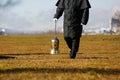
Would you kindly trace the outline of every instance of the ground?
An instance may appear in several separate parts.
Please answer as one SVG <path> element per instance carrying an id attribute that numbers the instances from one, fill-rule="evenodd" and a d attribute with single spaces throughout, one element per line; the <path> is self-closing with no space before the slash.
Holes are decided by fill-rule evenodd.
<path id="1" fill-rule="evenodd" d="M 87 35 L 82 37 L 80 47 L 76 59 L 69 59 L 69 50 L 64 41 L 62 34 L 58 35 L 58 37 L 60 41 L 60 52 L 59 54 L 51 55 L 50 52 L 51 46 L 51 42 L 50 42 L 54 35 L 50 35 L 46 34 L 47 35 L 14 35 L 0 36 L 0 80 L 120 80 L 120 36 L 118 35 L 97 35 L 91 36 Z"/>

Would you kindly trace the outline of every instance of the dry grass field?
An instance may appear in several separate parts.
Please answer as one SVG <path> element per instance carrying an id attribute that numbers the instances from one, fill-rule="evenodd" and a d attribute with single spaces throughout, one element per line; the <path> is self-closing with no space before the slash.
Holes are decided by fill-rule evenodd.
<path id="1" fill-rule="evenodd" d="M 45 34 L 41 35 L 14 35 L 0 36 L 0 80 L 120 80 L 120 35 L 89 35 L 91 36 L 86 35 L 81 38 L 81 43 L 79 51 L 77 55 L 76 59 L 69 59 L 69 50 L 66 45 L 62 35 L 58 35 L 58 37 L 60 41 L 60 54 L 52 55 L 50 54 L 51 44 L 51 40 L 53 37 L 53 35 Z"/>

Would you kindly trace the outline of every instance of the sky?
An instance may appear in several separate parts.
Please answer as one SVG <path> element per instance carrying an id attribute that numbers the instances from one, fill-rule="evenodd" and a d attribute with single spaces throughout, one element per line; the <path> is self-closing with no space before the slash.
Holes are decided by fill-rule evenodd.
<path id="1" fill-rule="evenodd" d="M 0 28 L 4 28 L 16 30 L 28 32 L 30 31 L 34 31 L 45 32 L 50 30 L 54 30 L 54 24 L 53 17 L 56 9 L 55 2 L 56 4 L 57 0 L 19 0 L 20 3 L 15 5 L 15 6 L 5 9 L 1 9 L 0 12 Z M 115 7 L 119 7 L 120 3 L 120 0 L 89 0 L 92 7 L 90 10 L 90 18 L 88 23 L 85 27 L 86 29 L 88 28 L 92 29 L 104 27 L 108 27 L 109 25 L 109 20 L 113 14 L 114 10 Z M 58 26 L 57 24 L 58 29 L 62 29 L 62 24 L 63 18 L 60 18 L 58 21 Z M 0 0 L 0 2 L 2 1 L 4 0 Z"/>

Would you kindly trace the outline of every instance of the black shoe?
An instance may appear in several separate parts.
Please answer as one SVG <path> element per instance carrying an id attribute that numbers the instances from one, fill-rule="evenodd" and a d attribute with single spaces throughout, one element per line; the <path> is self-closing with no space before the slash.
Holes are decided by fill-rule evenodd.
<path id="1" fill-rule="evenodd" d="M 71 59 L 75 59 L 76 57 L 76 53 L 72 53 L 70 50 L 70 57 Z"/>

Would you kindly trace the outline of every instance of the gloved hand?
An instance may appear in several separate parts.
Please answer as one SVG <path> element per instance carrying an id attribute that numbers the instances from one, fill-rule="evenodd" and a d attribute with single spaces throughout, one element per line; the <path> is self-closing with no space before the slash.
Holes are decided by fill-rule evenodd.
<path id="1" fill-rule="evenodd" d="M 57 21 L 59 19 L 55 18 L 54 17 L 53 21 Z"/>
<path id="2" fill-rule="evenodd" d="M 81 23 L 82 26 L 85 24 Z"/>

